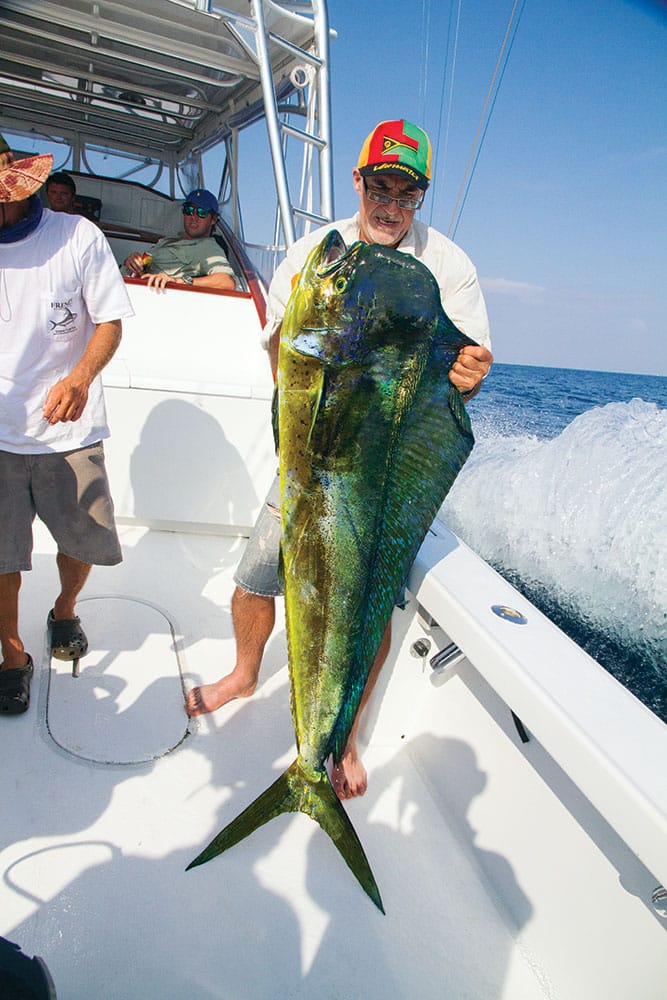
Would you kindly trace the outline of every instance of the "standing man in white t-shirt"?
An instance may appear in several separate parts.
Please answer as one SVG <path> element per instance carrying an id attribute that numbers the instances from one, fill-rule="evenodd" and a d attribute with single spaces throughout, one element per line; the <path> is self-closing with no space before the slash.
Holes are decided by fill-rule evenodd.
<path id="1" fill-rule="evenodd" d="M 61 589 L 47 618 L 52 655 L 76 661 L 87 651 L 87 641 L 74 607 L 93 564 L 114 565 L 122 560 L 105 469 L 102 440 L 109 436 L 100 373 L 113 355 L 121 339 L 121 320 L 133 312 L 111 250 L 101 231 L 85 218 L 44 209 L 36 192 L 51 171 L 52 156 L 37 156 L 17 161 L 0 135 L 0 484 L 0 645 L 0 714 L 20 714 L 28 709 L 33 662 L 18 632 L 18 602 L 22 571 L 31 570 L 32 523 L 36 514 L 47 525 L 58 546 L 57 560 Z"/>
<path id="2" fill-rule="evenodd" d="M 402 119 L 380 122 L 367 137 L 352 173 L 354 189 L 359 198 L 359 211 L 354 217 L 329 224 L 295 242 L 278 268 L 270 285 L 264 340 L 275 376 L 280 329 L 295 275 L 301 270 L 310 252 L 330 230 L 337 229 L 348 245 L 356 240 L 398 249 L 417 258 L 431 271 L 439 285 L 443 309 L 458 328 L 478 343 L 462 348 L 448 376 L 466 403 L 476 395 L 493 362 L 486 309 L 474 266 L 464 252 L 444 235 L 414 218 L 431 180 L 431 146 L 427 134 L 417 125 Z M 232 600 L 232 615 L 238 652 L 234 669 L 213 683 L 193 688 L 186 697 L 186 709 L 192 716 L 214 711 L 232 699 L 251 696 L 257 685 L 263 652 L 275 622 L 275 597 L 283 592 L 278 570 L 280 534 L 279 515 L 280 500 L 277 479 L 270 491 L 235 575 L 236 587 Z M 332 784 L 339 799 L 365 794 L 367 774 L 356 749 L 359 719 L 389 650 L 392 623 L 388 623 L 341 761 L 332 767 Z"/>

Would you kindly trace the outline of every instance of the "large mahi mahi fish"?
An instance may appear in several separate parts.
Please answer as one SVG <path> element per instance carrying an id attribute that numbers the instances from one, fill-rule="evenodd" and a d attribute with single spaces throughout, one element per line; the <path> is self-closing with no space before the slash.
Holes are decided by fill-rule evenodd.
<path id="1" fill-rule="evenodd" d="M 328 757 L 340 761 L 366 681 L 392 610 L 426 532 L 474 444 L 470 424 L 458 391 L 451 385 L 447 375 L 461 347 L 473 343 L 444 315 L 435 277 L 414 257 L 376 245 L 355 243 L 348 249 L 336 230 L 312 251 L 292 293 L 282 325 L 278 377 L 278 416 L 281 495 L 282 548 L 292 713 L 299 755 L 285 773 L 220 833 L 188 867 L 204 863 L 230 847 L 270 819 L 284 812 L 302 811 L 317 821 L 332 839 L 366 892 L 384 913 L 379 891 L 359 840 L 324 768 Z"/>

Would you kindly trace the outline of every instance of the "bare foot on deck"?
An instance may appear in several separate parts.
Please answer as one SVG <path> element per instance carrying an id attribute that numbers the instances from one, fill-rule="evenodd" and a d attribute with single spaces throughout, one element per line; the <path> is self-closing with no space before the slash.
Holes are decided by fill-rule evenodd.
<path id="1" fill-rule="evenodd" d="M 331 780 L 334 790 L 338 798 L 342 800 L 363 795 L 367 788 L 367 772 L 357 753 L 356 746 L 351 748 L 348 744 L 339 764 L 332 767 Z"/>
<path id="2" fill-rule="evenodd" d="M 216 682 L 195 687 L 186 696 L 185 705 L 187 713 L 191 717 L 213 712 L 232 700 L 239 698 L 247 698 L 253 694 L 257 685 L 257 678 L 249 680 L 233 671 Z"/>

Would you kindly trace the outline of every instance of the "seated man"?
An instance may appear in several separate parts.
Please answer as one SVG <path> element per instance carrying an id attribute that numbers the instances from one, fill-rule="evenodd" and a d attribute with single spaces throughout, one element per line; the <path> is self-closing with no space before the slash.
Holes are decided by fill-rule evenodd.
<path id="1" fill-rule="evenodd" d="M 146 278 L 148 284 L 163 289 L 168 282 L 225 290 L 234 290 L 236 286 L 233 270 L 221 248 L 212 235 L 219 216 L 217 198 L 207 189 L 197 189 L 189 193 L 183 205 L 184 232 L 181 236 L 162 239 L 144 254 L 132 252 L 125 260 L 121 269 L 124 275 Z"/>
<path id="2" fill-rule="evenodd" d="M 63 171 L 53 173 L 47 180 L 45 187 L 49 208 L 55 212 L 63 212 L 69 214 L 77 214 L 73 204 L 76 193 L 76 189 L 74 181 L 70 175 Z"/>

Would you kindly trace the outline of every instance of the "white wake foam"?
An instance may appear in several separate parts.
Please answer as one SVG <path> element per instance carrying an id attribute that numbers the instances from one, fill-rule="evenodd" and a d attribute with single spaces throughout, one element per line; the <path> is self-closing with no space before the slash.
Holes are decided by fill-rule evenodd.
<path id="1" fill-rule="evenodd" d="M 664 643 L 667 633 L 667 411 L 637 398 L 628 403 L 613 403 L 582 413 L 557 437 L 545 442 L 533 437 L 502 437 L 485 427 L 476 429 L 478 440 L 474 450 L 441 510 L 442 519 L 482 557 L 550 590 L 557 601 L 575 609 L 585 619 L 638 642 Z"/>

